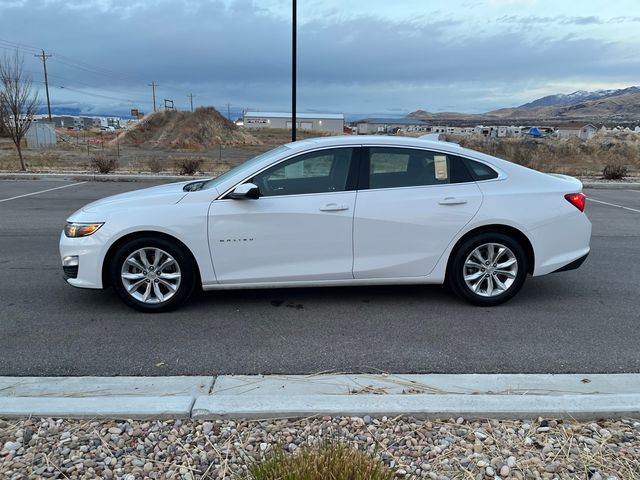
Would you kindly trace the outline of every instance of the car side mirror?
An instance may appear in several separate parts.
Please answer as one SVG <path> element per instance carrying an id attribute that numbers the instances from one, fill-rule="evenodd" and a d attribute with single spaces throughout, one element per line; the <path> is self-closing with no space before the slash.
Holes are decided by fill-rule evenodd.
<path id="1" fill-rule="evenodd" d="M 239 185 L 229 194 L 229 198 L 234 199 L 258 199 L 261 195 L 258 186 L 252 183 L 245 183 L 240 185 Z"/>

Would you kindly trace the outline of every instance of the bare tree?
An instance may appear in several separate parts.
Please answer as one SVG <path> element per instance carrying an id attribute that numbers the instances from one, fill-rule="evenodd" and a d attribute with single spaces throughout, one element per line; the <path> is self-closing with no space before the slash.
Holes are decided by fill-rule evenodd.
<path id="1" fill-rule="evenodd" d="M 6 127 L 5 123 L 3 110 L 0 107 L 0 137 L 3 137 L 8 135 L 8 133 L 6 131 Z"/>
<path id="2" fill-rule="evenodd" d="M 5 129 L 16 146 L 20 162 L 21 170 L 26 170 L 22 152 L 22 141 L 31 124 L 38 105 L 37 92 L 33 92 L 31 79 L 23 70 L 23 59 L 17 49 L 14 55 L 6 55 L 0 63 L 0 116 L 4 123 Z"/>

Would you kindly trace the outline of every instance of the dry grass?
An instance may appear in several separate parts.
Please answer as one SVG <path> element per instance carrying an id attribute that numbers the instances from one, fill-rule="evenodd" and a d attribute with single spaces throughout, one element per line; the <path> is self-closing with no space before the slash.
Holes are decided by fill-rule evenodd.
<path id="1" fill-rule="evenodd" d="M 505 159 L 541 171 L 581 176 L 601 175 L 607 165 L 622 165 L 627 169 L 628 173 L 636 175 L 640 174 L 640 134 L 612 133 L 599 134 L 589 141 L 583 141 L 577 138 L 559 140 L 547 138 L 540 139 L 528 138 L 486 138 L 477 136 L 467 137 L 460 137 L 450 136 L 450 140 L 459 143 L 463 146 Z"/>
<path id="2" fill-rule="evenodd" d="M 295 455 L 288 455 L 280 448 L 276 448 L 271 456 L 265 460 L 250 466 L 250 475 L 253 480 L 324 480 L 328 479 L 337 480 L 392 480 L 396 473 L 368 454 L 342 443 L 335 442 L 333 443 L 326 443 L 317 448 L 305 447 Z"/>
<path id="3" fill-rule="evenodd" d="M 286 129 L 257 128 L 255 129 L 244 129 L 249 132 L 263 144 L 273 146 L 277 146 L 291 142 L 291 129 Z M 311 138 L 341 135 L 329 132 L 325 132 L 308 130 L 297 130 L 296 140 L 303 140 Z"/>

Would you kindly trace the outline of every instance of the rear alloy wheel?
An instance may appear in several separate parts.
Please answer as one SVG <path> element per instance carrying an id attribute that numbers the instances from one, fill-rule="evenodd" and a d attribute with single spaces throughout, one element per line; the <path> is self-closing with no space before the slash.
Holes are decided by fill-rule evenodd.
<path id="1" fill-rule="evenodd" d="M 127 243 L 118 249 L 111 263 L 111 280 L 115 290 L 123 301 L 134 308 L 144 312 L 160 312 L 172 310 L 188 299 L 194 290 L 195 282 L 195 267 L 189 254 L 179 247 L 167 240 L 158 238 L 138 238 Z"/>
<path id="2" fill-rule="evenodd" d="M 525 280 L 528 268 L 525 252 L 519 243 L 505 234 L 486 232 L 470 239 L 458 248 L 449 272 L 449 282 L 454 291 L 471 303 L 483 306 L 490 306 L 497 305 L 506 301 L 515 295 L 521 288 Z"/>

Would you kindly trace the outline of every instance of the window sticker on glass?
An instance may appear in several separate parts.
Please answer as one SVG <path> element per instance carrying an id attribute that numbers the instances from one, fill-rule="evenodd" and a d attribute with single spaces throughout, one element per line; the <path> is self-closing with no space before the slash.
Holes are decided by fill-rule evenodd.
<path id="1" fill-rule="evenodd" d="M 446 155 L 434 155 L 434 159 L 435 177 L 438 180 L 447 180 L 448 178 L 447 163 L 447 159 Z"/>

